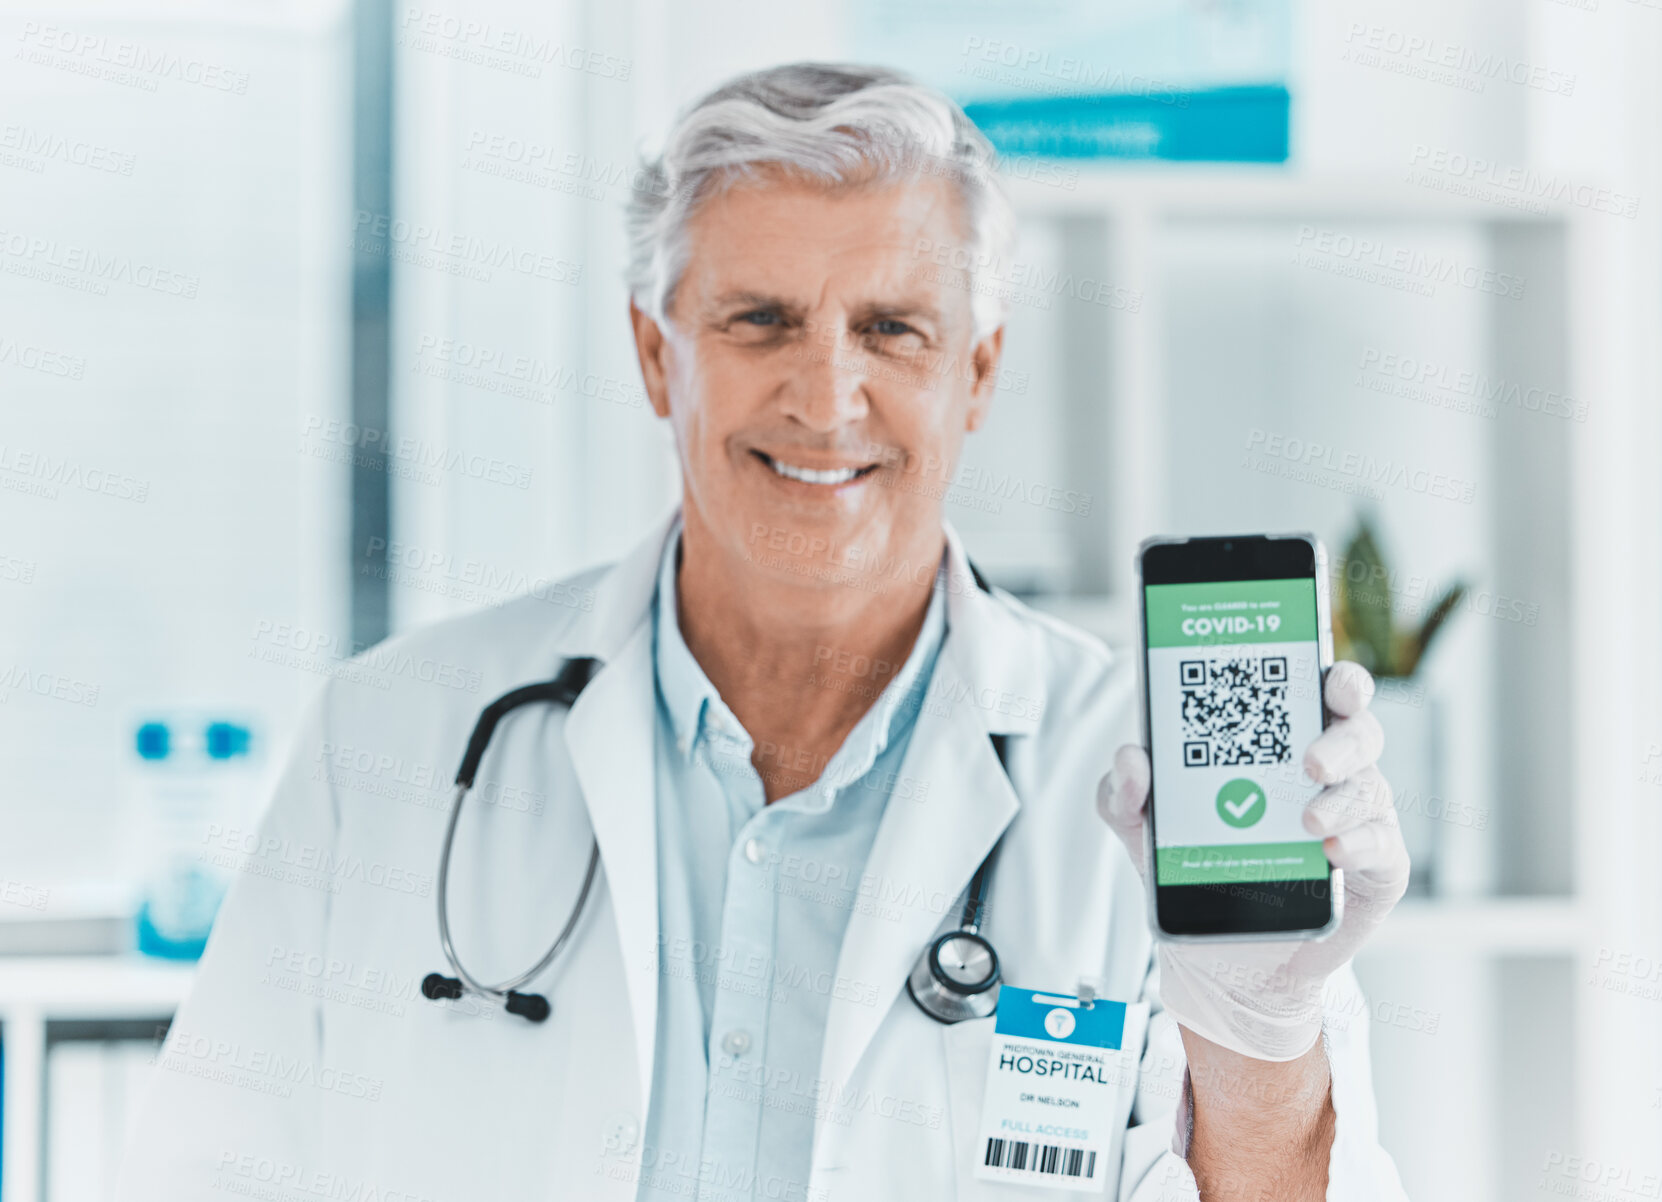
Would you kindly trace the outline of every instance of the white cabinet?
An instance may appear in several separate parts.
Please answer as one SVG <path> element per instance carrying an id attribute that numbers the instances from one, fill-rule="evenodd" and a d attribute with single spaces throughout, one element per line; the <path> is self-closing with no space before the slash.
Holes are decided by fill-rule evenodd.
<path id="1" fill-rule="evenodd" d="M 0 1200 L 10 1202 L 102 1202 L 123 1143 L 125 1118 L 139 1102 L 144 1077 L 160 1033 L 187 992 L 193 967 L 131 957 L 9 958 L 0 963 L 0 1050 L 3 1054 L 3 1142 L 0 1146 Z"/>

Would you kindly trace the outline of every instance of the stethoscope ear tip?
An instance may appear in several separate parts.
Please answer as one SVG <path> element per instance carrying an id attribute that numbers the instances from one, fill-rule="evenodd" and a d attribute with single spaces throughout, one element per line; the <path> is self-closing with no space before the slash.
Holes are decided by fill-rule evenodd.
<path id="1" fill-rule="evenodd" d="M 429 974 L 422 982 L 421 991 L 428 1000 L 459 999 L 463 993 L 463 987 L 460 980 L 435 972 Z"/>
<path id="2" fill-rule="evenodd" d="M 523 994 L 510 990 L 505 996 L 505 1009 L 510 1013 L 521 1016 L 536 1024 L 546 1020 L 551 1012 L 551 1005 L 542 994 Z"/>
<path id="3" fill-rule="evenodd" d="M 534 1023 L 541 1023 L 550 1016 L 552 1008 L 546 997 L 535 993 L 520 993 L 509 989 L 506 993 L 498 995 L 492 992 L 492 996 L 501 996 L 506 1012 L 525 1018 Z M 460 979 L 433 972 L 422 981 L 421 993 L 430 1000 L 461 999 L 465 990 Z"/>

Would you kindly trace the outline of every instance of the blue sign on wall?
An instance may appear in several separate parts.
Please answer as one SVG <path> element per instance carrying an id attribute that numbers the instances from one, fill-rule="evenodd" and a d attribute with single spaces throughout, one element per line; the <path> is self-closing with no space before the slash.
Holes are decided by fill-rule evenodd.
<path id="1" fill-rule="evenodd" d="M 1289 153 L 1292 0 L 988 0 L 948 3 L 937 0 L 854 0 L 854 57 L 903 69 L 955 97 L 1003 155 L 1281 163 Z"/>

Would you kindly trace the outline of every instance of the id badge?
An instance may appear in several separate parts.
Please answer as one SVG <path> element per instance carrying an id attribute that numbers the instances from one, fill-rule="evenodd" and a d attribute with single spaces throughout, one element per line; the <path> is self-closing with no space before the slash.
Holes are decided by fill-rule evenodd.
<path id="1" fill-rule="evenodd" d="M 976 1178 L 1084 1192 L 1101 1192 L 1114 1131 L 1115 1101 L 1125 1071 L 1119 1054 L 1125 1030 L 1126 1003 L 1095 998 L 1087 1002 L 1065 993 L 1042 993 L 1004 985 L 1000 991 L 979 1132 Z"/>

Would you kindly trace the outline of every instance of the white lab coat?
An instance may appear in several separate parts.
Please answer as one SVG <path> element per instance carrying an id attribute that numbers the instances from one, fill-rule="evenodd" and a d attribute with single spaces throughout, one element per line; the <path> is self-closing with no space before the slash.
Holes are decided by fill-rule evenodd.
<path id="1" fill-rule="evenodd" d="M 205 853 L 222 861 L 245 851 L 193 988 L 162 1048 L 126 1163 L 126 1197 L 181 1202 L 237 1195 L 457 1202 L 544 1198 L 633 1199 L 638 1173 L 670 1173 L 642 1143 L 655 1053 L 658 917 L 654 790 L 655 713 L 650 604 L 667 522 L 620 563 L 500 606 L 390 639 L 331 680 L 309 713 L 273 801 L 257 831 L 210 831 Z M 942 1027 L 907 998 L 903 982 L 925 944 L 955 921 L 952 903 L 1007 826 L 986 927 L 1012 985 L 1064 991 L 1095 975 L 1106 997 L 1128 1001 L 1128 1066 L 1115 1103 L 1126 1128 L 1109 1153 L 1108 1195 L 1137 1200 L 1196 1197 L 1177 1125 L 1185 1062 L 1174 1024 L 1160 1011 L 1143 890 L 1131 862 L 1094 810 L 1095 789 L 1118 744 L 1135 739 L 1134 670 L 1087 636 L 973 583 L 960 540 L 949 530 L 949 636 L 868 864 L 872 904 L 851 914 L 837 977 L 869 985 L 830 1002 L 810 1181 L 761 1183 L 758 1196 L 807 1200 L 1054 1197 L 1053 1191 L 977 1181 L 971 1176 L 993 1018 Z M 589 906 L 563 959 L 530 986 L 551 998 L 553 1017 L 537 1026 L 472 1001 L 432 1003 L 418 993 L 424 975 L 443 970 L 432 889 L 452 778 L 481 706 L 514 686 L 549 678 L 567 656 L 595 656 L 604 664 L 570 712 L 546 705 L 516 712 L 499 727 L 459 831 L 451 872 L 452 928 L 461 960 L 480 979 L 501 980 L 535 963 L 570 908 L 594 834 L 603 862 Z M 1330 985 L 1327 1039 L 1338 1119 L 1328 1198 L 1401 1198 L 1395 1170 L 1377 1143 L 1363 1006 L 1348 968 Z M 1010 734 L 1010 787 L 987 735 Z"/>

